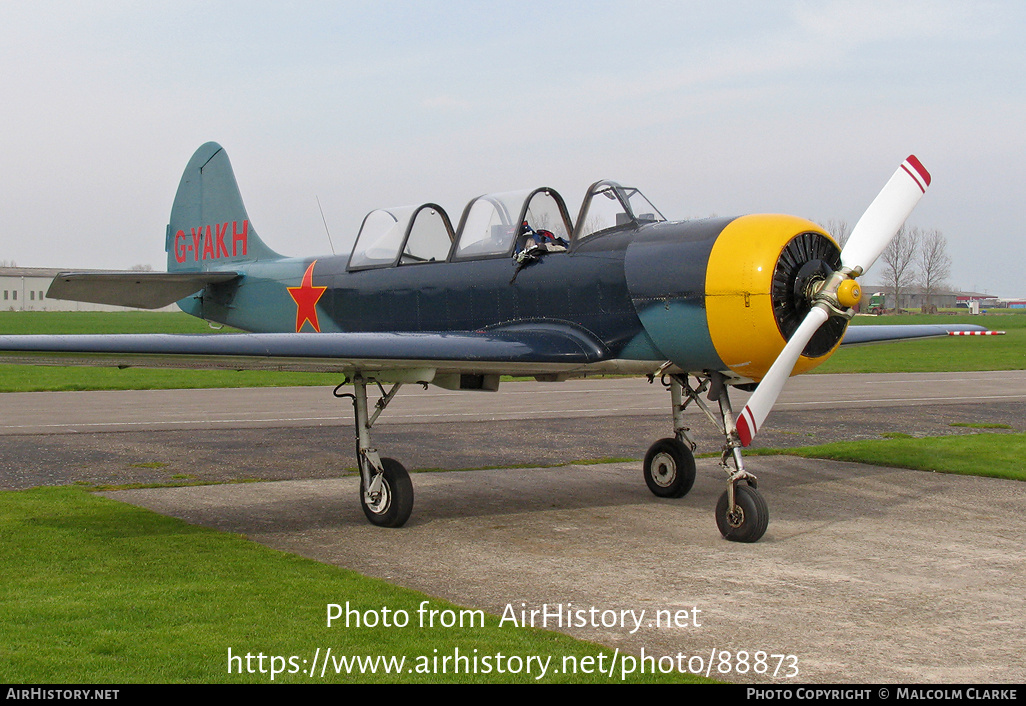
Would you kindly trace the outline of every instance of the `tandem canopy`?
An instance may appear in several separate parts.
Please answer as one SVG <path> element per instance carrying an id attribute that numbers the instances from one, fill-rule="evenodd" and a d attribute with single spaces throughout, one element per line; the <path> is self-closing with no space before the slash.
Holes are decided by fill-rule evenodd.
<path id="1" fill-rule="evenodd" d="M 602 232 L 630 225 L 666 220 L 638 190 L 610 181 L 598 181 L 590 187 L 583 202 L 575 231 L 563 198 L 553 189 L 546 187 L 529 190 L 482 195 L 472 200 L 463 211 L 458 230 L 454 231 L 450 218 L 443 208 L 434 203 L 374 210 L 365 217 L 350 257 L 348 270 L 509 256 L 524 245 L 518 242 L 522 224 L 526 222 L 535 231 L 545 230 L 570 243 Z"/>

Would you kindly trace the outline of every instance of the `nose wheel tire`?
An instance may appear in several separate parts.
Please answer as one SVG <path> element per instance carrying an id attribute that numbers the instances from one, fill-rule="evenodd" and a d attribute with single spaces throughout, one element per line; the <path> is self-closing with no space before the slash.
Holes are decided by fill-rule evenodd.
<path id="1" fill-rule="evenodd" d="M 405 524 L 413 510 L 413 486 L 408 472 L 402 464 L 392 458 L 381 458 L 383 470 L 380 492 L 369 494 L 363 481 L 361 481 L 360 492 L 361 505 L 365 515 L 372 524 L 385 527 L 400 527 Z"/>
<path id="2" fill-rule="evenodd" d="M 738 483 L 734 493 L 736 506 L 731 512 L 728 507 L 728 495 L 726 491 L 721 495 L 716 508 L 716 517 L 717 525 L 723 537 L 731 541 L 750 543 L 758 541 L 764 534 L 768 526 L 768 507 L 762 495 L 755 489 L 743 483 Z"/>
<path id="3" fill-rule="evenodd" d="M 656 442 L 649 448 L 644 461 L 643 471 L 646 483 L 651 492 L 659 497 L 676 498 L 684 497 L 692 488 L 696 475 L 696 468 L 693 453 L 686 445 L 674 438 L 665 438 Z"/>

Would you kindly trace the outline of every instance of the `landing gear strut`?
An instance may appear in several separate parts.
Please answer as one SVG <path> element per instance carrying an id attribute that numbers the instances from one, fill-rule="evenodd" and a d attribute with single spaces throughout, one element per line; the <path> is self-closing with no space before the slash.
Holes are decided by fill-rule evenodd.
<path id="1" fill-rule="evenodd" d="M 678 498 L 683 497 L 691 490 L 696 476 L 695 462 L 693 452 L 697 446 L 688 434 L 689 428 L 684 424 L 683 413 L 686 403 L 682 405 L 682 386 L 676 376 L 672 376 L 669 385 L 673 410 L 674 437 L 659 440 L 650 447 L 645 458 L 643 470 L 646 483 L 653 494 L 662 497 Z"/>
<path id="2" fill-rule="evenodd" d="M 726 489 L 716 507 L 716 522 L 721 533 L 727 540 L 743 542 L 757 542 L 768 528 L 768 506 L 757 489 L 757 478 L 745 469 L 741 451 L 742 446 L 736 428 L 725 378 L 721 373 L 712 372 L 696 377 L 697 386 L 692 388 L 688 374 L 664 374 L 661 381 L 671 392 L 675 438 L 659 440 L 650 448 L 645 460 L 644 471 L 646 482 L 654 494 L 663 497 L 681 497 L 689 491 L 696 475 L 693 453 L 696 445 L 688 433 L 690 429 L 684 423 L 683 412 L 692 401 L 702 410 L 724 436 L 725 440 L 721 455 L 720 466 L 727 475 Z M 718 402 L 718 416 L 700 397 L 707 390 L 709 400 Z M 677 479 L 687 474 L 676 469 L 689 461 L 690 479 Z M 683 461 L 680 454 L 687 454 Z"/>
<path id="3" fill-rule="evenodd" d="M 387 527 L 401 527 L 409 518 L 413 507 L 414 493 L 409 474 L 402 464 L 392 458 L 380 458 L 375 448 L 371 447 L 370 429 L 381 413 L 399 390 L 403 383 L 397 383 L 387 392 L 377 383 L 382 396 L 375 405 L 375 412 L 368 417 L 367 398 L 367 380 L 358 374 L 353 379 L 354 393 L 341 393 L 341 384 L 333 391 L 336 397 L 350 397 L 353 401 L 356 430 L 356 455 L 361 478 L 360 491 L 361 504 L 365 515 L 372 524 Z"/>

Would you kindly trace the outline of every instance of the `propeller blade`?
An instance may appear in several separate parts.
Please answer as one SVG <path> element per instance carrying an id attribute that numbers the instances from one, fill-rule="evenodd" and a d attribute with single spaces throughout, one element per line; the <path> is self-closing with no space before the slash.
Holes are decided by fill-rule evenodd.
<path id="1" fill-rule="evenodd" d="M 859 266 L 863 273 L 870 268 L 885 249 L 925 192 L 931 181 L 931 176 L 914 155 L 908 157 L 896 171 L 856 224 L 846 245 L 841 254 L 842 266 L 853 269 Z"/>
<path id="2" fill-rule="evenodd" d="M 743 446 L 748 446 L 767 417 L 802 352 L 818 329 L 829 317 L 828 311 L 821 306 L 814 306 L 809 312 L 761 381 L 736 421 L 738 435 Z"/>
<path id="3" fill-rule="evenodd" d="M 894 237 L 930 184 L 930 173 L 914 155 L 909 155 L 865 211 L 840 254 L 841 266 L 863 272 L 869 269 Z M 801 353 L 830 316 L 830 310 L 825 303 L 815 303 L 757 387 L 738 417 L 737 426 L 742 446 L 749 445 L 776 402 Z"/>
<path id="4" fill-rule="evenodd" d="M 842 267 L 864 272 L 870 268 L 889 244 L 930 184 L 931 176 L 913 154 L 904 161 L 860 218 L 841 254 Z M 736 421 L 738 436 L 743 446 L 748 447 L 769 414 L 801 354 L 815 333 L 831 316 L 830 308 L 824 302 L 814 303 L 812 308 L 765 375 Z"/>

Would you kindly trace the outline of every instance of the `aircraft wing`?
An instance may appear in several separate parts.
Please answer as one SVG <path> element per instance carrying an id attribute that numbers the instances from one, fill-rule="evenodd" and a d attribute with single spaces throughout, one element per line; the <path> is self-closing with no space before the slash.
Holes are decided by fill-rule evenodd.
<path id="1" fill-rule="evenodd" d="M 208 369 L 260 369 L 341 372 L 410 369 L 430 369 L 437 372 L 527 374 L 570 372 L 610 360 L 610 355 L 603 344 L 572 328 L 551 326 L 544 327 L 449 333 L 299 333 L 48 335 L 0 336 L 0 363 Z"/>
<path id="2" fill-rule="evenodd" d="M 920 338 L 940 337 L 952 335 L 999 335 L 1004 333 L 991 331 L 982 326 L 976 325 L 907 325 L 879 325 L 849 326 L 840 345 L 852 345 L 885 342 Z"/>
<path id="3" fill-rule="evenodd" d="M 452 373 L 530 375 L 568 373 L 578 371 L 636 373 L 651 372 L 654 361 L 616 361 L 601 342 L 571 327 L 550 324 L 471 332 L 242 333 L 219 334 L 0 335 L 0 362 L 16 364 L 247 370 L 257 369 L 317 372 L 410 371 L 412 376 Z M 841 344 L 849 345 L 951 335 L 956 332 L 986 333 L 984 326 L 884 325 L 849 327 Z"/>

